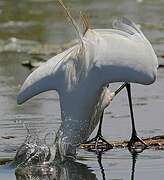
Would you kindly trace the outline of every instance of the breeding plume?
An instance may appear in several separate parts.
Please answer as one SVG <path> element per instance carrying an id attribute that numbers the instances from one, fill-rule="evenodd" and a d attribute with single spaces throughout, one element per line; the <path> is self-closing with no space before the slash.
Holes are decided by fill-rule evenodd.
<path id="1" fill-rule="evenodd" d="M 18 95 L 18 104 L 21 104 L 40 93 L 51 90 L 56 90 L 59 94 L 60 100 L 61 116 L 62 122 L 58 132 L 54 143 L 54 147 L 61 157 L 70 156 L 74 156 L 76 152 L 76 146 L 86 141 L 95 128 L 102 116 L 104 110 L 109 104 L 114 94 L 111 94 L 108 88 L 107 89 L 108 84 L 116 82 L 125 82 L 129 93 L 130 91 L 130 87 L 129 83 L 137 83 L 145 85 L 152 84 L 156 79 L 158 63 L 157 58 L 151 45 L 143 34 L 134 23 L 126 18 L 121 19 L 123 20 L 115 20 L 113 23 L 113 29 L 87 29 L 84 35 L 79 34 L 79 43 L 63 52 L 50 59 L 44 64 L 31 73 L 24 83 Z M 135 133 L 134 121 L 131 107 L 132 119 L 132 123 Z M 129 146 L 133 144 L 132 141 Z"/>

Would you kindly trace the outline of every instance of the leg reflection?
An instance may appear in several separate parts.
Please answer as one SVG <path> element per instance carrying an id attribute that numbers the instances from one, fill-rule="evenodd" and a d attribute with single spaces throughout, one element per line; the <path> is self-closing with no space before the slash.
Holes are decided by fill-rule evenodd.
<path id="1" fill-rule="evenodd" d="M 102 162 L 102 157 L 103 151 L 97 151 L 97 157 L 99 166 L 101 171 L 102 177 L 103 180 L 105 180 L 105 173 Z"/>
<path id="2" fill-rule="evenodd" d="M 136 161 L 138 154 L 139 153 L 131 153 L 132 157 L 132 165 L 131 176 L 131 180 L 134 180 L 135 171 Z"/>

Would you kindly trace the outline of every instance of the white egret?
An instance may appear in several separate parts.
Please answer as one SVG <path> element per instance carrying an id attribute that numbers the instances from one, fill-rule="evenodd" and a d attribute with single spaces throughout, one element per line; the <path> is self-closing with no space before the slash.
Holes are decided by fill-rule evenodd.
<path id="1" fill-rule="evenodd" d="M 125 82 L 128 91 L 132 121 L 132 137 L 129 144 L 132 147 L 134 143 L 137 139 L 132 109 L 130 90 L 130 83 L 137 83 L 147 85 L 153 83 L 156 79 L 158 63 L 155 53 L 150 43 L 134 23 L 124 17 L 122 20 L 117 20 L 113 22 L 113 29 L 87 29 L 83 37 L 75 25 L 77 31 L 78 31 L 80 40 L 78 44 L 59 54 L 49 60 L 34 71 L 29 76 L 25 81 L 18 95 L 17 103 L 21 104 L 40 93 L 50 90 L 56 90 L 59 94 L 60 99 L 61 115 L 62 122 L 57 135 L 54 145 L 61 157 L 70 156 L 74 156 L 76 153 L 76 146 L 86 141 L 95 128 L 102 116 L 104 110 L 109 104 L 114 94 L 111 94 L 107 86 L 109 83 L 120 82 Z"/>

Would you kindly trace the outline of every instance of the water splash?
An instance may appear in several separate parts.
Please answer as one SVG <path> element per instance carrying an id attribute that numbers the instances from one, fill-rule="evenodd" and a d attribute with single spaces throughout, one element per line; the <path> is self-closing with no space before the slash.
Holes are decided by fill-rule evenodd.
<path id="1" fill-rule="evenodd" d="M 43 139 L 39 138 L 39 133 L 35 128 L 31 128 L 30 125 L 31 124 L 27 124 L 23 123 L 23 124 L 27 131 L 27 135 L 25 140 L 24 142 L 18 149 L 14 159 L 14 163 L 18 166 L 41 165 L 47 164 L 51 162 L 50 160 L 55 157 L 55 148 L 53 144 L 47 144 L 46 139 L 47 141 L 47 137 L 53 135 L 54 137 L 54 132 L 50 132 L 45 135 Z"/>

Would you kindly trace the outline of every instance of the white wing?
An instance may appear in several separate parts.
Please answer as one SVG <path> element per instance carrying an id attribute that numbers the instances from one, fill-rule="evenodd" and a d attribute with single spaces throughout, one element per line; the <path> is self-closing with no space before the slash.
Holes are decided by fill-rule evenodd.
<path id="1" fill-rule="evenodd" d="M 71 54 L 77 47 L 78 46 L 75 46 L 61 53 L 47 61 L 48 62 L 42 65 L 29 75 L 29 76 L 25 81 L 18 95 L 17 99 L 17 103 L 20 104 L 21 104 L 32 97 L 42 92 L 44 92 L 50 90 L 59 90 L 59 88 L 62 88 L 62 83 L 64 80 L 64 73 L 62 68 L 61 68 L 64 63 L 68 60 Z"/>

